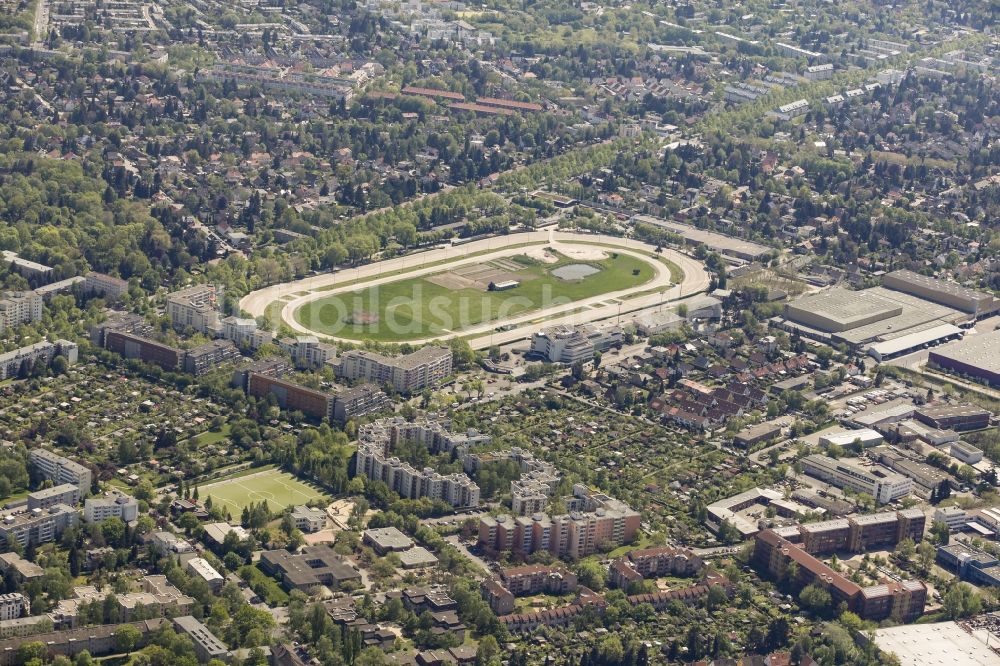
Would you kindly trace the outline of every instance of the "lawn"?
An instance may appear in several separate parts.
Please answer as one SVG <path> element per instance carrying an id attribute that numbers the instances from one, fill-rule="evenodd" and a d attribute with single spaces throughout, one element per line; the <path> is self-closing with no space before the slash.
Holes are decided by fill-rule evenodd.
<path id="1" fill-rule="evenodd" d="M 502 322 L 510 317 L 619 290 L 642 285 L 653 278 L 654 270 L 649 262 L 627 255 L 614 253 L 605 259 L 584 261 L 560 256 L 558 263 L 544 264 L 521 255 L 510 258 L 518 266 L 519 286 L 507 291 L 493 292 L 475 288 L 449 288 L 435 282 L 431 276 L 406 279 L 318 300 L 305 305 L 295 312 L 296 321 L 319 333 L 349 339 L 366 339 L 395 342 L 445 335 L 487 322 Z M 561 279 L 552 274 L 552 270 L 571 264 L 585 264 L 597 269 L 596 273 L 577 280 Z M 372 321 L 350 321 L 351 315 L 364 312 Z"/>
<path id="2" fill-rule="evenodd" d="M 211 430 L 200 433 L 192 438 L 197 444 L 201 446 L 218 444 L 227 438 L 230 430 L 230 425 L 226 422 L 219 431 L 213 431 Z"/>
<path id="3" fill-rule="evenodd" d="M 238 517 L 245 506 L 265 500 L 272 512 L 279 511 L 288 506 L 305 504 L 314 499 L 326 497 L 325 493 L 286 472 L 276 469 L 227 478 L 205 485 L 199 486 L 199 497 L 204 501 L 211 496 L 213 505 L 228 508 L 232 516 Z"/>

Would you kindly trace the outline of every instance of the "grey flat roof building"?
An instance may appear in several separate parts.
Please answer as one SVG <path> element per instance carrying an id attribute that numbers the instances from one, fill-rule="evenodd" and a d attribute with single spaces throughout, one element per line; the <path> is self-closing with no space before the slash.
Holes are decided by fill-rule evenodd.
<path id="1" fill-rule="evenodd" d="M 856 347 L 873 343 L 887 343 L 887 347 L 911 344 L 923 344 L 954 337 L 958 331 L 952 325 L 969 320 L 969 315 L 958 310 L 911 294 L 879 287 L 855 291 L 837 287 L 805 296 L 785 305 L 783 316 L 776 319 L 778 325 L 790 330 L 797 329 L 803 336 L 826 341 L 843 342 Z"/>
<path id="2" fill-rule="evenodd" d="M 993 386 L 1000 386 L 1000 329 L 986 333 L 969 335 L 963 339 L 943 346 L 930 352 L 927 361 L 932 365 L 973 377 L 984 380 Z"/>
<path id="3" fill-rule="evenodd" d="M 977 316 L 995 312 L 1000 306 L 1000 301 L 989 294 L 964 287 L 960 285 L 906 270 L 898 270 L 886 274 L 883 279 L 884 286 L 921 297 L 962 311 Z"/>
<path id="4" fill-rule="evenodd" d="M 912 666 L 938 666 L 943 663 L 952 666 L 1000 666 L 1000 657 L 984 642 L 974 634 L 968 632 L 955 622 L 942 622 L 929 624 L 905 625 L 878 629 L 874 632 L 875 642 L 881 650 L 894 654 L 899 658 L 900 662 Z"/>
<path id="5" fill-rule="evenodd" d="M 363 542 L 371 546 L 380 554 L 403 551 L 411 548 L 414 544 L 413 540 L 396 528 L 391 527 L 367 529 L 363 533 Z"/>
<path id="6" fill-rule="evenodd" d="M 206 662 L 212 659 L 223 659 L 229 652 L 228 647 L 219 639 L 203 624 L 191 615 L 174 618 L 173 622 L 178 631 L 188 636 L 194 645 L 196 655 L 201 662 Z"/>

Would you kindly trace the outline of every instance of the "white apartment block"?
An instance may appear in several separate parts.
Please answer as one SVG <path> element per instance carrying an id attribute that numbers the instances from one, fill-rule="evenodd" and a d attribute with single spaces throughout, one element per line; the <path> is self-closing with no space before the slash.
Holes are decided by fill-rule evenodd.
<path id="1" fill-rule="evenodd" d="M 225 581 L 224 577 L 204 558 L 196 557 L 187 561 L 185 566 L 191 574 L 205 582 L 212 591 L 216 592 L 221 589 Z"/>
<path id="2" fill-rule="evenodd" d="M 272 332 L 259 329 L 256 320 L 252 318 L 240 318 L 232 316 L 222 319 L 222 337 L 233 342 L 238 346 L 256 349 L 272 342 L 274 337 Z"/>
<path id="3" fill-rule="evenodd" d="M 491 437 L 471 429 L 465 432 L 451 432 L 451 420 L 422 420 L 410 423 L 401 417 L 390 417 L 362 426 L 359 435 L 359 440 L 369 443 L 378 443 L 386 453 L 399 442 L 418 442 L 433 452 L 457 453 L 460 458 L 473 446 L 490 444 Z"/>
<path id="4" fill-rule="evenodd" d="M 16 619 L 30 614 L 30 602 L 22 593 L 9 593 L 7 594 L 0 594 L 0 620 L 6 621 Z"/>
<path id="5" fill-rule="evenodd" d="M 942 522 L 946 524 L 951 532 L 962 531 L 971 519 L 966 511 L 958 507 L 945 507 L 936 509 L 933 515 L 933 522 Z"/>
<path id="6" fill-rule="evenodd" d="M 176 535 L 170 532 L 160 531 L 147 536 L 145 541 L 161 553 L 171 555 L 183 555 L 194 552 L 194 548 L 187 540 Z"/>
<path id="7" fill-rule="evenodd" d="M 222 295 L 217 293 L 216 287 L 209 285 L 195 285 L 173 293 L 167 296 L 166 307 L 166 314 L 170 317 L 173 327 L 178 330 L 182 330 L 189 326 L 200 333 L 213 334 L 220 332 L 222 328 L 219 313 L 219 299 Z"/>
<path id="8" fill-rule="evenodd" d="M 0 380 L 10 377 L 17 377 L 21 372 L 22 368 L 29 366 L 33 367 L 37 364 L 41 364 L 47 367 L 55 356 L 60 355 L 65 356 L 69 365 L 76 364 L 78 357 L 78 347 L 75 343 L 64 340 L 58 340 L 54 343 L 43 341 L 0 354 Z"/>
<path id="9" fill-rule="evenodd" d="M 849 488 L 859 493 L 863 492 L 873 497 L 877 503 L 884 504 L 912 493 L 914 481 L 880 466 L 864 467 L 845 461 L 814 453 L 801 460 L 803 472 L 840 488 Z"/>
<path id="10" fill-rule="evenodd" d="M 313 533 L 323 529 L 326 525 L 327 513 L 321 509 L 301 505 L 294 507 L 291 513 L 291 517 L 296 528 L 304 532 Z"/>
<path id="11" fill-rule="evenodd" d="M 537 459 L 529 451 L 514 446 L 510 450 L 476 455 L 472 454 L 462 456 L 464 469 L 468 472 L 475 471 L 484 464 L 498 460 L 512 460 L 518 463 L 521 474 L 519 478 L 511 481 L 512 512 L 517 516 L 527 516 L 544 511 L 551 497 L 557 492 L 561 477 L 555 466 L 545 461 Z"/>
<path id="12" fill-rule="evenodd" d="M 350 350 L 341 355 L 336 368 L 337 376 L 351 380 L 363 379 L 370 382 L 392 385 L 397 391 L 409 393 L 438 384 L 452 373 L 452 351 L 446 347 L 432 347 L 428 346 L 404 356 L 392 357 L 363 350 Z"/>
<path id="13" fill-rule="evenodd" d="M 4 515 L 0 525 L 0 548 L 9 549 L 13 539 L 24 547 L 51 542 L 57 539 L 62 533 L 66 529 L 77 524 L 79 520 L 79 515 L 75 509 L 63 504 L 58 504 L 47 509 L 36 509 L 24 512 Z"/>
<path id="14" fill-rule="evenodd" d="M 0 299 L 0 331 L 26 323 L 41 321 L 43 309 L 43 297 L 34 291 L 7 291 Z"/>
<path id="15" fill-rule="evenodd" d="M 59 455 L 47 449 L 32 449 L 29 454 L 29 462 L 35 470 L 38 476 L 50 480 L 56 484 L 70 483 L 76 485 L 80 490 L 80 495 L 86 495 L 90 490 L 92 479 L 92 474 L 90 469 L 74 461 Z"/>
<path id="16" fill-rule="evenodd" d="M 597 328 L 584 325 L 575 326 L 559 325 L 538 332 L 532 337 L 531 352 L 540 356 L 553 363 L 573 364 L 578 361 L 584 362 L 592 360 L 595 352 L 601 352 L 623 343 L 622 330 L 618 327 Z"/>
<path id="17" fill-rule="evenodd" d="M 85 275 L 84 282 L 84 293 L 94 295 L 100 296 L 109 301 L 116 301 L 126 294 L 129 286 L 126 280 L 105 274 L 91 271 Z"/>
<path id="18" fill-rule="evenodd" d="M 23 276 L 28 278 L 35 277 L 47 278 L 52 273 L 53 269 L 48 266 L 22 258 L 14 251 L 4 250 L 0 252 L 0 259 L 11 267 Z"/>
<path id="19" fill-rule="evenodd" d="M 357 475 L 363 475 L 372 480 L 382 480 L 395 492 L 404 498 L 417 499 L 424 497 L 443 500 L 454 507 L 471 507 L 478 506 L 480 499 L 480 489 L 467 475 L 458 473 L 444 476 L 431 468 L 417 469 L 395 457 L 389 456 L 378 445 L 360 444 L 357 453 Z"/>
<path id="20" fill-rule="evenodd" d="M 336 359 L 336 347 L 326 343 L 322 343 L 314 336 L 299 336 L 295 338 L 284 338 L 279 343 L 279 347 L 291 356 L 297 367 L 312 368 L 322 367 L 326 364 L 333 364 Z"/>
<path id="21" fill-rule="evenodd" d="M 137 500 L 130 496 L 120 493 L 109 493 L 102 497 L 86 499 L 84 503 L 84 521 L 88 523 L 98 523 L 111 518 L 118 518 L 127 523 L 134 521 L 138 518 L 139 509 Z"/>
<path id="22" fill-rule="evenodd" d="M 27 506 L 29 510 L 40 509 L 46 509 L 59 504 L 64 504 L 70 506 L 76 506 L 80 501 L 81 496 L 80 489 L 75 484 L 65 483 L 60 485 L 30 493 L 27 498 Z"/>

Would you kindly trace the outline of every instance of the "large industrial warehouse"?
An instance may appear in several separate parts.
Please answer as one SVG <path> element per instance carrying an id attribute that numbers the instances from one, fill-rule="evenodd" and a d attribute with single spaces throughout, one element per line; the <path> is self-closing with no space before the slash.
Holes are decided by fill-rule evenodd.
<path id="1" fill-rule="evenodd" d="M 993 386 L 1000 386 L 1000 329 L 988 333 L 972 335 L 962 340 L 945 345 L 929 353 L 928 362 L 931 366 L 954 372 L 984 381 Z"/>
<path id="2" fill-rule="evenodd" d="M 883 276 L 883 286 L 858 291 L 837 287 L 805 296 L 786 305 L 783 316 L 772 319 L 772 324 L 789 331 L 796 331 L 804 337 L 831 344 L 844 343 L 856 351 L 864 351 L 880 362 L 932 345 L 959 340 L 967 327 L 977 320 L 1000 312 L 1000 300 L 989 294 L 907 270 L 897 270 Z M 983 363 L 977 360 L 985 355 L 996 357 L 997 346 L 987 347 L 993 351 L 979 352 L 981 341 L 972 341 L 968 347 L 961 343 L 948 347 L 961 350 L 976 361 L 942 358 L 941 367 L 949 363 L 955 364 L 954 370 L 975 377 L 972 366 Z M 994 365 L 990 381 L 995 381 L 997 367 Z"/>
<path id="3" fill-rule="evenodd" d="M 926 276 L 907 270 L 898 270 L 884 275 L 883 286 L 906 293 L 965 312 L 977 319 L 994 314 L 1000 309 L 1000 300 L 986 293 L 969 289 L 953 283 Z"/>
<path id="4" fill-rule="evenodd" d="M 868 352 L 879 361 L 917 349 L 925 345 L 959 338 L 964 331 L 957 325 L 971 322 L 970 314 L 910 294 L 879 287 L 856 291 L 837 287 L 809 295 L 785 305 L 783 316 L 771 321 L 788 331 L 797 331 L 804 337 L 830 343 L 845 343 L 853 349 Z"/>

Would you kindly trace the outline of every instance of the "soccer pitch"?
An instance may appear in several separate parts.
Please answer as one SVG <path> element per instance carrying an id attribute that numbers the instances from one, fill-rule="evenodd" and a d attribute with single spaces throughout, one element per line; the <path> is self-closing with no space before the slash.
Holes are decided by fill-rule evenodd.
<path id="1" fill-rule="evenodd" d="M 244 507 L 266 500 L 271 511 L 278 512 L 289 506 L 305 504 L 318 498 L 328 498 L 325 494 L 288 473 L 277 469 L 272 469 L 226 480 L 223 480 L 199 487 L 199 498 L 204 501 L 211 497 L 213 505 L 228 509 L 233 517 L 238 518 Z"/>
<path id="2" fill-rule="evenodd" d="M 502 323 L 506 318 L 623 289 L 641 286 L 653 278 L 654 270 L 649 261 L 611 250 L 605 258 L 584 260 L 561 256 L 547 264 L 521 254 L 459 270 L 445 268 L 437 274 L 406 279 L 320 299 L 304 305 L 295 313 L 296 321 L 318 333 L 348 339 L 400 342 L 457 333 L 469 327 L 489 322 Z M 506 280 L 517 282 L 516 287 L 503 291 L 490 291 L 487 284 Z M 581 277 L 568 279 L 559 277 L 559 269 L 582 270 Z"/>

